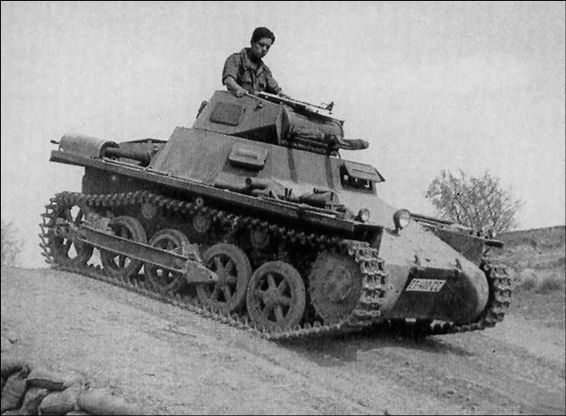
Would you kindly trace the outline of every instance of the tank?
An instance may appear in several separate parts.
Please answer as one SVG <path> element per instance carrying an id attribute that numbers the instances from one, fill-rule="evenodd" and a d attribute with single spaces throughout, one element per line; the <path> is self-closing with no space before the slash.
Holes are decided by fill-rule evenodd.
<path id="1" fill-rule="evenodd" d="M 380 197 L 379 186 L 385 179 L 375 167 L 340 157 L 342 149 L 363 151 L 369 142 L 344 138 L 344 121 L 332 116 L 332 105 L 324 106 L 263 93 L 238 97 L 226 91 L 217 91 L 202 104 L 192 127 L 176 127 L 168 140 L 150 138 L 120 142 L 70 133 L 53 142 L 59 147 L 51 152 L 50 161 L 84 167 L 81 192 L 61 192 L 50 199 L 42 216 L 40 244 L 47 262 L 55 267 L 108 282 L 272 339 L 280 339 L 375 330 L 390 326 L 408 329 L 419 335 L 455 333 L 489 328 L 502 320 L 510 302 L 512 287 L 507 272 L 496 256 L 503 243 L 490 236 L 454 223 L 396 208 Z"/>

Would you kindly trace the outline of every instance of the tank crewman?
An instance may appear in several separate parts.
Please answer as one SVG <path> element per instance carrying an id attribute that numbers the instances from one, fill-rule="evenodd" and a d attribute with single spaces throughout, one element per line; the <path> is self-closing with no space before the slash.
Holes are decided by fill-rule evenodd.
<path id="1" fill-rule="evenodd" d="M 247 93 L 253 94 L 255 92 L 263 91 L 269 93 L 285 96 L 281 92 L 281 88 L 273 77 L 271 72 L 267 65 L 263 63 L 262 59 L 268 52 L 275 40 L 275 36 L 273 32 L 265 27 L 257 27 L 253 32 L 250 42 L 251 46 L 229 56 L 225 62 L 222 75 L 222 81 L 225 86 L 237 96 L 240 97 Z"/>

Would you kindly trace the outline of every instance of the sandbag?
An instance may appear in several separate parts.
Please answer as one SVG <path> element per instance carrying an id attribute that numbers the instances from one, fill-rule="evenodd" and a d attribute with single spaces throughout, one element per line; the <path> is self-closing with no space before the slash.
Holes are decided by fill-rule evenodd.
<path id="1" fill-rule="evenodd" d="M 43 399 L 49 394 L 49 391 L 46 389 L 38 387 L 32 387 L 27 389 L 19 413 L 22 415 L 38 415 L 38 408 Z"/>
<path id="2" fill-rule="evenodd" d="M 66 380 L 60 374 L 53 372 L 40 368 L 36 368 L 31 371 L 28 377 L 28 382 L 29 386 L 37 387 L 46 388 L 50 390 L 63 390 L 65 385 Z"/>
<path id="3" fill-rule="evenodd" d="M 0 410 L 1 413 L 13 409 L 18 409 L 23 399 L 27 386 L 27 382 L 26 378 L 29 373 L 29 368 L 24 365 L 22 369 L 8 378 L 2 391 L 1 397 Z"/>
<path id="4" fill-rule="evenodd" d="M 15 358 L 11 358 L 7 357 L 7 358 L 2 357 L 0 367 L 1 377 L 4 381 L 13 374 L 21 370 L 27 364 L 23 360 Z"/>
<path id="5" fill-rule="evenodd" d="M 39 406 L 39 411 L 41 415 L 64 414 L 78 409 L 78 400 L 81 390 L 81 384 L 76 384 L 62 391 L 55 391 L 48 394 L 41 402 Z"/>
<path id="6" fill-rule="evenodd" d="M 94 390 L 84 391 L 80 394 L 78 401 L 79 408 L 93 414 L 100 415 L 139 415 L 143 414 L 137 406 L 128 403 L 120 397 L 111 395 L 109 391 L 105 389 L 92 389 Z"/>

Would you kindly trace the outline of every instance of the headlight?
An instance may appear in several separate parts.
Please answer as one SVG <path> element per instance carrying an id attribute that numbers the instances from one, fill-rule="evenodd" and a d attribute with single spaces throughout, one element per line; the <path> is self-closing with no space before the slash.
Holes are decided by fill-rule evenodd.
<path id="1" fill-rule="evenodd" d="M 404 228 L 409 224 L 411 219 L 411 215 L 409 211 L 405 209 L 399 209 L 401 210 L 397 210 L 394 214 L 393 219 L 395 225 L 396 231 L 398 231 Z"/>
<path id="2" fill-rule="evenodd" d="M 368 209 L 364 208 L 360 209 L 356 218 L 359 221 L 364 222 L 368 222 L 370 217 L 370 212 Z"/>

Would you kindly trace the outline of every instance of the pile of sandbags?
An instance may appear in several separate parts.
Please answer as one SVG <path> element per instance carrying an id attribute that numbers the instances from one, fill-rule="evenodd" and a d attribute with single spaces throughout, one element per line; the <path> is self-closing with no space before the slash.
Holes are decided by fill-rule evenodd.
<path id="1" fill-rule="evenodd" d="M 6 359 L 1 359 L 1 405 L 0 414 L 5 415 L 87 415 L 91 414 L 102 415 L 137 415 L 142 414 L 141 409 L 134 405 L 128 403 L 122 398 L 113 394 L 110 390 L 101 388 L 90 388 L 81 377 L 72 374 L 62 375 L 40 368 L 32 368 L 26 363 L 20 360 Z"/>

